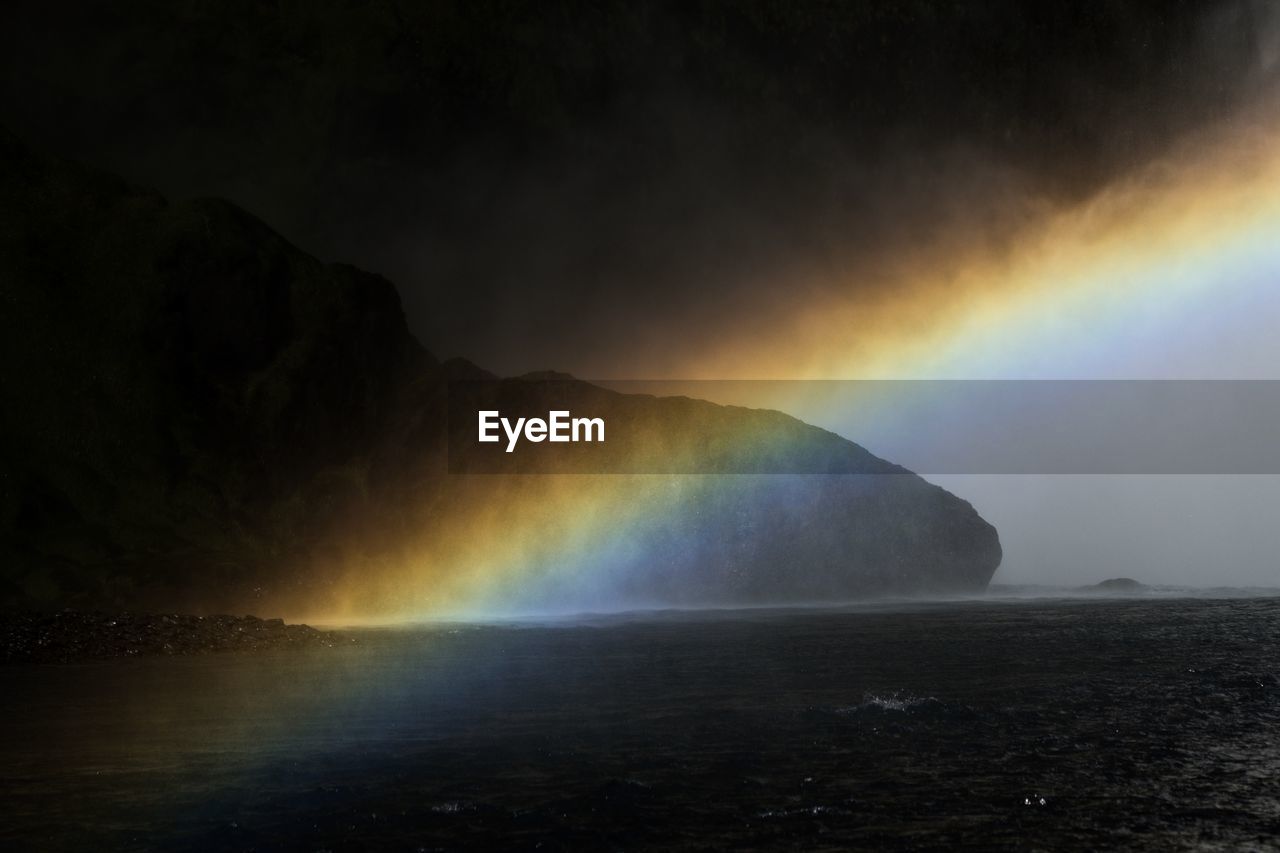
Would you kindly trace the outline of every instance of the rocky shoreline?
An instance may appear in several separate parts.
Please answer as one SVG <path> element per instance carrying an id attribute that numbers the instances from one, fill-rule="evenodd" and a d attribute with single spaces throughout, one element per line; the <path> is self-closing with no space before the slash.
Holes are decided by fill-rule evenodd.
<path id="1" fill-rule="evenodd" d="M 161 655 L 196 655 L 233 652 L 259 652 L 280 649 L 330 648 L 355 642 L 354 638 L 334 632 L 321 631 L 304 624 L 285 624 L 282 619 L 261 619 L 255 616 L 110 613 L 65 610 L 51 613 L 13 612 L 0 614 L 0 658 L 6 663 L 66 663 L 90 660 Z"/>

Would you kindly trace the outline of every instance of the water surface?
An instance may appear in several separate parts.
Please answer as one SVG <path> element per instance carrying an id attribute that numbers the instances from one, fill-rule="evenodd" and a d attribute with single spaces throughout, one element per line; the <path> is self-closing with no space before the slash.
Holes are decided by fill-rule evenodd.
<path id="1" fill-rule="evenodd" d="M 359 646 L 327 650 L 0 668 L 0 794 L 6 804 L 0 843 L 11 849 L 361 850 L 366 849 L 696 849 L 755 846 L 810 850 L 900 846 L 937 850 L 1113 847 L 1159 849 L 1275 847 L 1280 831 L 1280 598 L 1133 599 L 972 601 L 823 610 L 772 610 L 650 614 L 522 624 L 438 626 L 361 631 Z"/>

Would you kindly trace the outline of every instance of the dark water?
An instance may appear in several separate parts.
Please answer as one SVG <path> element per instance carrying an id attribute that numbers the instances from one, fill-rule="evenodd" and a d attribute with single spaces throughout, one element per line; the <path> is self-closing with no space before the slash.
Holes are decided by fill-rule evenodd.
<path id="1" fill-rule="evenodd" d="M 544 626 L 464 627 L 368 632 L 358 648 L 269 655 L 140 660 L 2 670 L 0 769 L 4 815 L 0 844 L 9 849 L 291 850 L 857 848 L 974 849 L 1260 849 L 1280 846 L 1280 598 L 976 602 L 833 611 L 684 614 Z"/>

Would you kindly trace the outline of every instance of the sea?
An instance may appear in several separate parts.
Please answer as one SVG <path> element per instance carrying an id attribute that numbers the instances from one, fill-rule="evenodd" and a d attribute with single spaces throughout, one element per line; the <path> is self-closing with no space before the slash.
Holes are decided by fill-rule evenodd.
<path id="1" fill-rule="evenodd" d="M 1280 850 L 1280 597 L 1261 591 L 1164 592 L 1114 597 L 999 587 L 982 599 L 897 601 L 835 607 L 649 612 L 345 629 L 357 642 L 334 649 L 113 660 L 70 665 L 0 667 L 0 848 L 7 850 L 357 851 L 480 850 Z"/>

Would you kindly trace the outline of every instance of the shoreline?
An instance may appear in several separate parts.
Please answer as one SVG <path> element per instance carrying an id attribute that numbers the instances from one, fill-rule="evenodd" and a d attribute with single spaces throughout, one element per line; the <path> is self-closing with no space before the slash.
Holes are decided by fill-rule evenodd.
<path id="1" fill-rule="evenodd" d="M 0 613 L 0 662 L 8 664 L 45 663 L 68 663 L 138 657 L 262 652 L 283 649 L 332 648 L 357 642 L 354 637 L 333 631 L 323 631 L 304 624 L 287 624 L 281 619 L 263 619 L 255 616 L 163 614 L 125 612 L 121 613 L 68 610 L 49 612 L 16 611 Z"/>

